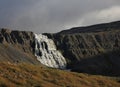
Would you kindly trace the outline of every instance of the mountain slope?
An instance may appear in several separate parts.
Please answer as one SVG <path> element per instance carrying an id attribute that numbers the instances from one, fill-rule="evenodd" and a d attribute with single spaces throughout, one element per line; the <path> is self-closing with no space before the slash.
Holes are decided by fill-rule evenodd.
<path id="1" fill-rule="evenodd" d="M 40 42 L 35 43 L 35 35 L 33 32 L 17 31 L 12 31 L 5 29 L 1 29 L 0 34 L 0 50 L 2 50 L 0 53 L 0 60 L 3 61 L 8 61 L 16 63 L 22 62 L 36 64 L 40 64 L 40 62 L 36 60 L 38 59 L 34 54 L 37 52 L 37 57 L 38 55 L 40 60 L 41 59 L 47 64 L 45 65 L 49 65 L 53 62 L 59 63 L 62 64 L 62 62 L 58 62 L 59 58 L 57 54 L 59 54 L 54 52 L 55 51 L 61 51 L 62 54 L 67 62 L 67 69 L 71 69 L 72 71 L 79 72 L 83 72 L 93 74 L 111 75 L 120 76 L 120 69 L 119 71 L 120 66 L 119 61 L 120 63 L 120 56 L 119 52 L 120 44 L 120 22 L 118 21 L 119 22 L 115 22 L 104 24 L 95 25 L 91 26 L 82 28 L 84 29 L 79 28 L 79 27 L 64 31 L 54 34 L 43 34 L 43 36 L 46 35 L 48 36 L 47 41 L 46 39 L 47 42 L 39 40 Z M 51 46 L 49 51 L 48 49 L 48 45 L 49 39 L 54 40 L 56 46 L 53 48 L 57 47 L 57 49 L 53 49 L 53 51 L 51 50 Z M 38 50 L 36 52 L 35 46 Z M 54 54 L 53 58 L 50 56 Z M 51 61 L 50 59 L 54 59 L 54 62 L 53 60 Z M 43 51 L 42 53 L 41 55 L 41 51 Z M 46 56 L 45 58 L 43 57 Z"/>
<path id="2" fill-rule="evenodd" d="M 5 63 L 0 63 L 0 87 L 49 87 L 47 86 L 52 87 L 114 87 L 120 87 L 120 79 L 115 77 L 108 77 L 92 75 L 84 74 L 80 73 L 76 73 L 65 71 L 55 69 L 45 68 L 37 65 L 33 65 L 28 63 L 20 63 L 16 65 L 16 64 L 7 63 L 3 62 Z"/>
<path id="3" fill-rule="evenodd" d="M 13 31 L 6 29 L 1 29 L 0 32 L 0 86 L 3 87 L 58 87 L 62 87 L 60 86 L 67 87 L 111 87 L 115 86 L 116 87 L 120 87 L 120 53 L 120 22 L 114 22 L 110 23 L 97 25 L 82 28 L 74 28 L 70 30 L 63 31 L 55 34 L 45 34 L 41 35 L 36 39 L 35 35 L 33 32 L 21 31 Z M 67 64 L 67 69 L 69 69 L 74 72 L 67 71 L 50 68 L 43 66 L 42 64 L 50 65 L 51 64 L 63 64 L 63 58 L 65 58 L 65 68 Z M 40 62 L 38 60 L 36 59 L 40 58 Z M 110 77 L 112 76 L 118 76 L 116 77 Z M 99 76 L 101 75 L 106 75 L 104 76 Z M 75 73 L 75 72 L 79 72 L 80 73 Z M 42 61 L 44 61 L 44 63 L 41 62 Z M 44 38 L 41 37 L 46 37 Z"/>
<path id="4" fill-rule="evenodd" d="M 39 63 L 33 53 L 33 49 L 32 45 L 33 47 L 34 38 L 34 34 L 32 32 L 18 31 L 12 31 L 8 29 L 1 29 L 0 32 L 0 61 L 7 61 L 17 63 L 21 62 L 25 62 L 30 63 L 37 64 Z"/>
<path id="5" fill-rule="evenodd" d="M 59 34 L 68 34 L 81 33 L 87 33 L 100 32 L 114 30 L 120 30 L 120 21 L 115 21 L 117 22 L 113 22 L 100 24 L 93 25 L 84 27 L 77 27 L 66 30 L 64 30 L 58 33 Z"/>
<path id="6" fill-rule="evenodd" d="M 115 75 L 120 75 L 120 69 L 119 71 L 120 65 L 120 64 L 118 64 L 120 61 L 120 55 L 118 49 L 120 49 L 120 22 L 118 21 L 119 22 L 115 22 L 104 24 L 95 25 L 87 27 L 82 27 L 82 30 L 81 27 L 70 29 L 71 30 L 62 31 L 56 34 L 45 34 L 50 38 L 52 38 L 55 42 L 58 48 L 58 50 L 62 50 L 61 51 L 66 59 L 67 59 L 68 64 L 68 68 L 72 69 L 74 71 L 85 72 L 95 74 L 101 74 L 106 75 L 110 74 L 111 76 L 110 72 Z M 107 70 L 106 71 L 106 72 L 103 71 Z M 117 50 L 117 54 L 116 52 Z M 84 62 L 85 61 L 87 62 Z"/>

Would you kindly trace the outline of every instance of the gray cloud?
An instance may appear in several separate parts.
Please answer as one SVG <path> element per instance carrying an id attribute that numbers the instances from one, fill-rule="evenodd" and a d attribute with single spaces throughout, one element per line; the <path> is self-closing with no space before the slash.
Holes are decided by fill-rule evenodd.
<path id="1" fill-rule="evenodd" d="M 67 28 L 72 28 L 70 27 L 78 26 L 94 24 L 104 22 L 115 21 L 120 19 L 120 10 L 119 12 L 120 6 L 120 0 L 1 0 L 0 3 L 0 27 L 7 27 L 13 29 L 23 30 L 32 31 L 39 33 L 48 32 L 57 32 Z"/>

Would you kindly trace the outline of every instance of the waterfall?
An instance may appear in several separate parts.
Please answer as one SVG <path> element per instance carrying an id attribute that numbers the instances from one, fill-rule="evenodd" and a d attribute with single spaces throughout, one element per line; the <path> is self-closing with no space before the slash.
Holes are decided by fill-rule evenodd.
<path id="1" fill-rule="evenodd" d="M 56 46 L 53 40 L 48 38 L 47 36 L 40 34 L 35 34 L 35 56 L 37 57 L 38 61 L 39 61 L 43 64 L 49 67 L 57 68 L 64 69 L 66 68 L 66 61 L 62 54 L 56 49 Z"/>

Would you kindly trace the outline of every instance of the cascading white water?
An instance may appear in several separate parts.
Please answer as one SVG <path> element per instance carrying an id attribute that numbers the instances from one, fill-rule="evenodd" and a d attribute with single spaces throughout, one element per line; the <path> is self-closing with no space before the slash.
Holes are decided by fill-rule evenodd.
<path id="1" fill-rule="evenodd" d="M 55 44 L 53 40 L 48 38 L 47 36 L 40 34 L 35 34 L 35 55 L 40 62 L 45 65 L 49 67 L 57 68 L 64 69 L 66 68 L 66 61 L 62 54 L 57 50 Z"/>

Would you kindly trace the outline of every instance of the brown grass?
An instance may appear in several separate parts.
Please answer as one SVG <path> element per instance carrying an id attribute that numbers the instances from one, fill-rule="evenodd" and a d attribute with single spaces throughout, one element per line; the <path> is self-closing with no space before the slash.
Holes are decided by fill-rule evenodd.
<path id="1" fill-rule="evenodd" d="M 120 83 L 115 79 L 107 77 L 94 75 L 90 75 L 81 73 L 75 73 L 67 71 L 64 71 L 56 69 L 46 68 L 41 66 L 29 64 L 21 64 L 23 63 L 15 64 L 7 63 L 3 62 L 5 63 L 0 63 L 0 87 L 120 87 Z"/>

